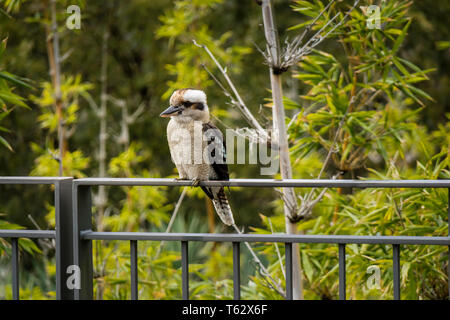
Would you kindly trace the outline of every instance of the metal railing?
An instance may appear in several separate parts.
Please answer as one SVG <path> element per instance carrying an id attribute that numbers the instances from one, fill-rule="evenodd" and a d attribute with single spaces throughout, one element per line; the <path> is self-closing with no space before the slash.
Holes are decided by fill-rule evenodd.
<path id="1" fill-rule="evenodd" d="M 61 186 L 62 180 L 67 188 L 55 188 L 55 204 L 64 205 L 64 209 L 56 207 L 57 223 L 56 231 L 11 230 L 0 230 L 0 237 L 16 239 L 20 237 L 55 237 L 58 248 L 65 248 L 73 255 L 73 259 L 63 258 L 60 250 L 60 262 L 57 268 L 57 284 L 60 294 L 56 296 L 61 299 L 93 299 L 93 277 L 92 240 L 118 240 L 130 242 L 130 257 L 131 299 L 138 299 L 138 275 L 137 270 L 138 258 L 137 241 L 175 241 L 181 243 L 182 295 L 182 299 L 189 299 L 189 262 L 188 245 L 190 241 L 209 242 L 228 242 L 233 244 L 233 273 L 234 299 L 240 299 L 240 243 L 245 242 L 268 242 L 285 243 L 286 299 L 292 299 L 292 243 L 320 243 L 337 244 L 339 248 L 339 299 L 346 300 L 346 260 L 345 253 L 347 244 L 385 244 L 392 246 L 394 299 L 400 299 L 400 250 L 402 245 L 431 245 L 448 246 L 450 251 L 450 237 L 396 236 L 311 235 L 263 234 L 225 234 L 179 233 L 121 232 L 100 232 L 92 231 L 92 187 L 101 185 L 108 186 L 191 186 L 191 181 L 177 181 L 173 179 L 95 178 L 76 179 L 64 178 L 44 178 L 45 180 L 38 178 L 17 177 L 0 178 L 0 184 L 15 183 L 53 183 Z M 450 180 L 293 180 L 273 180 L 237 179 L 228 181 L 207 181 L 199 184 L 205 186 L 254 187 L 272 187 L 321 188 L 325 187 L 384 188 L 449 188 L 449 203 L 450 201 Z M 72 291 L 62 288 L 67 276 L 62 267 L 72 263 L 80 267 L 80 288 Z M 13 243 L 13 255 L 12 259 L 13 275 L 13 284 L 17 265 L 17 242 Z M 72 231 L 64 236 L 65 224 L 61 226 L 61 221 L 72 221 Z M 72 210 L 66 209 L 69 198 L 72 204 Z M 450 253 L 448 272 L 450 280 Z M 68 195 L 68 184 L 72 193 Z M 450 217 L 450 205 L 447 211 Z"/>
<path id="2" fill-rule="evenodd" d="M 67 288 L 65 278 L 65 271 L 69 265 L 73 265 L 72 234 L 72 221 L 73 217 L 72 212 L 72 195 L 73 179 L 64 177 L 0 177 L 0 185 L 54 185 L 55 223 L 55 230 L 0 230 L 0 238 L 7 238 L 11 239 L 11 247 L 12 253 L 11 257 L 12 271 L 12 291 L 13 299 L 19 300 L 19 253 L 18 238 L 40 238 L 55 239 L 56 275 L 56 299 L 71 299 L 73 296 L 73 292 Z"/>

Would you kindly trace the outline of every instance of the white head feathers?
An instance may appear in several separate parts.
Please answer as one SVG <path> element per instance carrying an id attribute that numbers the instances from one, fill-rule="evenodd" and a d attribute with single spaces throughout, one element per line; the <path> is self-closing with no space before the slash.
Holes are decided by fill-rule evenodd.
<path id="1" fill-rule="evenodd" d="M 194 103 L 202 103 L 206 105 L 207 101 L 207 98 L 205 93 L 201 90 L 192 89 L 188 89 L 184 92 L 183 97 L 184 101 L 188 101 Z"/>

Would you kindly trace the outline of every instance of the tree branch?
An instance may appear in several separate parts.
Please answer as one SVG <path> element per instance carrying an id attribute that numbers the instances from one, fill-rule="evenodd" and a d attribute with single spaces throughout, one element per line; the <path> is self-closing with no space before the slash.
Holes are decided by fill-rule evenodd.
<path id="1" fill-rule="evenodd" d="M 355 0 L 354 4 L 347 12 L 344 17 L 322 36 L 322 34 L 341 13 L 338 13 L 328 20 L 326 24 L 322 27 L 304 44 L 302 45 L 303 40 L 308 33 L 316 23 L 336 0 L 332 0 L 328 4 L 312 21 L 305 29 L 302 34 L 294 38 L 293 42 L 289 42 L 286 38 L 285 46 L 280 54 L 281 58 L 273 59 L 273 49 L 269 46 L 263 54 L 267 64 L 276 70 L 281 73 L 285 71 L 290 67 L 296 64 L 301 60 L 303 56 L 309 54 L 313 48 L 320 44 L 325 39 L 340 26 L 341 26 L 350 14 L 356 7 L 361 0 Z"/>
<path id="2" fill-rule="evenodd" d="M 81 91 L 80 94 L 88 103 L 88 104 L 94 112 L 97 117 L 101 116 L 100 115 L 100 110 L 97 104 L 89 93 L 84 91 Z"/>
<path id="3" fill-rule="evenodd" d="M 206 45 L 202 45 L 193 40 L 194 45 L 198 47 L 203 48 L 217 67 L 222 74 L 233 93 L 234 97 L 225 89 L 223 85 L 219 85 L 222 89 L 226 95 L 231 100 L 232 104 L 239 108 L 247 122 L 256 129 L 261 136 L 268 141 L 270 141 L 270 137 L 268 136 L 267 132 L 259 123 L 249 110 L 248 108 L 239 94 L 236 88 L 228 75 L 226 71 L 211 52 Z M 218 78 L 213 77 L 218 84 L 221 82 L 216 79 Z M 208 71 L 211 76 L 212 73 Z"/>
<path id="4" fill-rule="evenodd" d="M 138 107 L 135 111 L 131 116 L 129 116 L 127 120 L 128 124 L 132 124 L 136 122 L 137 119 L 145 110 L 146 105 L 145 102 L 141 102 Z"/>
<path id="5" fill-rule="evenodd" d="M 171 232 L 172 227 L 175 220 L 177 216 L 179 209 L 181 206 L 182 201 L 183 201 L 188 189 L 189 188 L 185 187 L 184 188 L 176 204 L 170 220 L 165 232 L 167 233 Z M 155 255 L 154 260 L 158 259 L 159 256 L 162 248 L 164 244 L 164 241 L 161 241 L 158 247 L 157 251 Z"/>
<path id="6" fill-rule="evenodd" d="M 280 264 L 280 268 L 282 272 L 284 279 L 286 279 L 285 269 L 283 264 L 281 255 L 278 247 L 278 243 L 274 242 L 274 244 L 278 258 L 279 264 Z M 273 234 L 274 232 L 271 220 L 270 218 L 267 218 L 269 222 L 270 230 L 271 228 L 271 233 Z"/>

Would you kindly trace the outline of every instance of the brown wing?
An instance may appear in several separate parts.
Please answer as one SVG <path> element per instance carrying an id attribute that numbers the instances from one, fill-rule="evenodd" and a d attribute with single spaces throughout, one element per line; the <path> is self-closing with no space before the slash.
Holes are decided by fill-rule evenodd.
<path id="1" fill-rule="evenodd" d="M 229 180 L 229 176 L 228 167 L 226 161 L 226 146 L 225 141 L 222 134 L 219 129 L 210 122 L 202 124 L 203 134 L 206 138 L 207 146 L 212 148 L 210 155 L 210 162 L 214 172 L 216 176 L 208 177 L 212 180 Z M 201 186 L 202 189 L 211 200 L 215 198 L 211 189 L 211 188 Z M 216 158 L 216 152 L 218 153 Z"/>
<path id="2" fill-rule="evenodd" d="M 213 147 L 211 153 L 211 164 L 216 175 L 216 177 L 209 177 L 213 180 L 229 180 L 229 175 L 228 168 L 226 160 L 226 144 L 224 140 L 223 136 L 220 130 L 210 122 L 203 124 L 203 133 L 206 137 L 207 145 Z M 215 146 L 211 146 L 212 143 Z M 216 151 L 218 153 L 216 156 Z"/>

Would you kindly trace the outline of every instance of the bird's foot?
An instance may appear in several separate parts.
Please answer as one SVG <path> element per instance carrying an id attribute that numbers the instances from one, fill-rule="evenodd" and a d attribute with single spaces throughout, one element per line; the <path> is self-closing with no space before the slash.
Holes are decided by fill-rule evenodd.
<path id="1" fill-rule="evenodd" d="M 195 178 L 190 181 L 192 181 L 192 185 L 190 186 L 194 187 L 198 187 L 200 182 L 201 182 L 201 180 L 197 178 Z"/>

